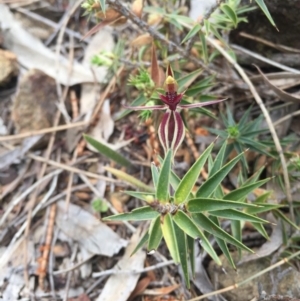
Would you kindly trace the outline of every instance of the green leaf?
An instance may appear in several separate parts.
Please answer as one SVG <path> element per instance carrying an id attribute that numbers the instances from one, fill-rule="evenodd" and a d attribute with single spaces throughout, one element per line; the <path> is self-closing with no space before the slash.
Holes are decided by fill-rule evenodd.
<path id="1" fill-rule="evenodd" d="M 101 9 L 104 15 L 105 15 L 106 9 L 106 0 L 98 0 L 101 7 Z"/>
<path id="2" fill-rule="evenodd" d="M 136 198 L 144 201 L 148 203 L 152 203 L 155 199 L 155 193 L 144 192 L 128 191 L 124 191 L 126 194 Z"/>
<path id="3" fill-rule="evenodd" d="M 199 176 L 199 174 L 205 163 L 213 148 L 214 144 L 212 143 L 201 155 L 193 165 L 188 171 L 180 182 L 174 195 L 174 201 L 176 205 L 183 203 L 187 199 L 195 184 Z"/>
<path id="4" fill-rule="evenodd" d="M 108 171 L 115 176 L 120 179 L 134 186 L 150 192 L 152 192 L 154 191 L 153 187 L 150 186 L 145 184 L 134 177 L 120 170 L 110 167 L 107 166 L 103 168 Z"/>
<path id="5" fill-rule="evenodd" d="M 200 32 L 199 34 L 202 46 L 202 51 L 205 64 L 206 62 L 207 64 L 209 60 L 208 53 L 207 45 L 205 35 L 203 32 Z"/>
<path id="6" fill-rule="evenodd" d="M 265 229 L 263 225 L 264 224 L 258 223 L 252 223 L 253 227 L 264 237 L 268 240 L 269 240 L 269 238 L 268 234 Z"/>
<path id="7" fill-rule="evenodd" d="M 280 218 L 287 223 L 299 231 L 300 229 L 296 224 L 295 224 L 287 217 L 279 210 L 274 210 L 273 212 L 275 216 Z"/>
<path id="8" fill-rule="evenodd" d="M 173 218 L 175 223 L 188 235 L 194 238 L 195 239 L 201 239 L 203 247 L 206 251 L 213 259 L 218 265 L 221 265 L 221 262 L 218 256 L 208 240 L 201 230 L 198 227 L 194 221 L 186 214 L 183 211 L 179 210 L 176 213 Z"/>
<path id="9" fill-rule="evenodd" d="M 223 143 L 221 148 L 218 153 L 213 163 L 211 170 L 209 172 L 209 177 L 213 176 L 218 170 L 220 170 L 223 164 L 225 152 L 227 145 L 227 143 Z"/>
<path id="10" fill-rule="evenodd" d="M 154 187 L 156 190 L 158 182 L 159 174 L 157 166 L 153 163 L 151 165 L 152 180 L 153 180 Z"/>
<path id="11" fill-rule="evenodd" d="M 220 237 L 215 237 L 216 241 L 224 255 L 227 259 L 231 266 L 236 270 L 236 267 L 230 252 L 226 243 L 224 240 L 219 238 Z M 219 222 L 217 217 L 213 216 L 208 217 L 217 225 L 219 226 Z"/>
<path id="12" fill-rule="evenodd" d="M 233 220 L 245 221 L 263 223 L 270 223 L 267 221 L 257 217 L 240 211 L 233 209 L 224 209 L 226 210 L 212 211 L 210 213 L 211 215 L 215 215 L 216 216 L 225 218 Z"/>
<path id="13" fill-rule="evenodd" d="M 117 163 L 123 166 L 128 167 L 132 165 L 131 162 L 121 155 L 105 145 L 96 140 L 89 136 L 85 134 L 83 135 L 84 139 L 100 153 Z"/>
<path id="14" fill-rule="evenodd" d="M 185 43 L 187 41 L 197 34 L 201 29 L 201 28 L 200 24 L 197 23 L 189 32 L 182 41 L 181 44 Z"/>
<path id="15" fill-rule="evenodd" d="M 146 232 L 141 239 L 133 251 L 130 256 L 133 256 L 137 251 L 143 247 L 148 240 L 149 238 L 149 233 L 147 230 Z"/>
<path id="16" fill-rule="evenodd" d="M 207 197 L 211 195 L 215 190 L 217 187 L 227 175 L 244 154 L 245 153 L 242 153 L 237 156 L 225 165 L 218 171 L 212 176 L 208 178 L 206 182 L 199 188 L 196 194 L 197 197 Z"/>
<path id="17" fill-rule="evenodd" d="M 214 236 L 218 237 L 239 248 L 253 253 L 253 251 L 246 246 L 240 241 L 237 240 L 225 231 L 219 226 L 216 224 L 210 219 L 203 214 L 201 213 L 195 213 L 197 214 L 192 214 L 192 219 L 203 229 Z"/>
<path id="18" fill-rule="evenodd" d="M 134 221 L 151 220 L 155 218 L 159 215 L 159 213 L 155 211 L 150 207 L 149 206 L 146 206 L 132 210 L 130 213 L 125 213 L 114 215 L 107 217 L 103 218 L 104 221 L 108 220 L 111 221 L 130 221 L 128 220 Z"/>
<path id="19" fill-rule="evenodd" d="M 161 216 L 160 215 L 156 217 L 156 218 L 152 220 L 149 230 L 149 236 L 148 247 L 148 251 L 157 250 L 162 239 L 162 232 L 161 228 L 160 221 Z"/>
<path id="20" fill-rule="evenodd" d="M 192 199 L 187 202 L 186 207 L 189 212 L 194 213 L 208 211 L 208 212 L 221 210 L 228 209 L 245 208 L 250 207 L 250 208 L 254 207 L 255 208 L 259 206 L 253 204 L 241 202 L 226 200 L 210 198 L 204 198 L 200 197 L 198 198 Z"/>
<path id="21" fill-rule="evenodd" d="M 178 86 L 178 92 L 182 92 L 188 88 L 197 78 L 203 71 L 203 69 L 198 69 L 194 71 L 189 73 L 182 77 L 177 80 Z"/>
<path id="22" fill-rule="evenodd" d="M 168 248 L 172 257 L 176 264 L 180 262 L 180 258 L 179 253 L 177 240 L 173 222 L 172 218 L 169 212 L 167 214 L 163 216 L 163 219 L 161 223 L 161 227 L 164 239 L 165 239 Z"/>
<path id="23" fill-rule="evenodd" d="M 221 9 L 226 15 L 233 23 L 235 27 L 236 27 L 238 23 L 238 19 L 236 14 L 234 10 L 227 4 L 223 4 L 221 7 Z"/>
<path id="24" fill-rule="evenodd" d="M 222 198 L 225 200 L 232 200 L 237 201 L 243 199 L 251 192 L 255 189 L 261 186 L 270 180 L 270 178 L 268 178 L 245 186 L 241 186 L 241 187 L 234 190 L 230 192 Z"/>
<path id="25" fill-rule="evenodd" d="M 282 205 L 278 204 L 260 203 L 255 202 L 252 204 L 255 204 L 259 206 L 255 208 L 254 207 L 250 208 L 248 208 L 244 211 L 250 214 L 256 214 L 264 212 L 267 212 L 282 207 Z"/>
<path id="26" fill-rule="evenodd" d="M 190 236 L 188 235 L 186 236 L 187 240 L 188 250 L 190 263 L 190 267 L 192 272 L 192 276 L 195 277 L 195 254 L 194 239 Z"/>
<path id="27" fill-rule="evenodd" d="M 180 262 L 182 269 L 186 285 L 189 290 L 190 287 L 189 271 L 188 266 L 188 254 L 187 241 L 187 237 L 183 230 L 181 229 L 174 223 L 175 235 L 176 233 L 178 247 Z"/>
<path id="28" fill-rule="evenodd" d="M 255 0 L 258 5 L 264 13 L 268 19 L 271 24 L 278 30 L 274 21 L 271 15 L 270 14 L 268 9 L 264 2 L 264 0 Z"/>
<path id="29" fill-rule="evenodd" d="M 171 164 L 172 154 L 172 150 L 170 149 L 166 155 L 161 168 L 158 180 L 157 188 L 156 193 L 156 199 L 160 202 L 165 203 L 169 201 L 169 184 L 170 176 Z"/>
<path id="30" fill-rule="evenodd" d="M 231 223 L 231 229 L 233 237 L 235 237 L 237 240 L 242 241 L 242 228 L 241 221 L 239 220 L 232 220 Z M 241 254 L 242 254 L 240 249 L 238 249 L 239 257 L 240 258 L 241 258 Z"/>
<path id="31" fill-rule="evenodd" d="M 98 212 L 102 212 L 103 213 L 108 211 L 108 206 L 107 201 L 105 201 L 101 199 L 97 199 L 93 200 L 91 205 L 94 211 Z"/>

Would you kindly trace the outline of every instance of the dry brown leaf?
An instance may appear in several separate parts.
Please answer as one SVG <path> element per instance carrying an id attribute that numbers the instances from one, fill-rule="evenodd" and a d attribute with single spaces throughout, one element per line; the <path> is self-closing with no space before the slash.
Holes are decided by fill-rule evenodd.
<path id="1" fill-rule="evenodd" d="M 138 280 L 141 275 L 138 273 L 122 273 L 122 271 L 129 271 L 140 270 L 143 268 L 146 255 L 146 253 L 142 250 L 137 251 L 132 257 L 131 255 L 137 244 L 140 240 L 144 234 L 140 228 L 132 237 L 123 257 L 116 265 L 115 267 L 120 273 L 115 274 L 110 277 L 107 281 L 100 295 L 97 299 L 97 301 L 126 301 L 136 286 Z"/>
<path id="2" fill-rule="evenodd" d="M 144 293 L 144 294 L 151 295 L 164 295 L 169 294 L 175 290 L 180 287 L 180 284 L 175 284 L 175 285 L 159 288 L 145 290 Z"/>
<path id="3" fill-rule="evenodd" d="M 152 41 L 152 46 L 151 63 L 151 78 L 155 84 L 156 87 L 159 87 L 161 82 L 159 66 L 158 64 L 156 50 L 155 44 Z"/>
<path id="4" fill-rule="evenodd" d="M 281 223 L 278 223 L 277 225 L 273 227 L 273 231 L 270 237 L 270 240 L 266 242 L 253 254 L 244 257 L 238 264 L 239 265 L 244 263 L 271 255 L 274 252 L 281 246 L 283 242 L 282 233 L 282 227 Z"/>
<path id="5" fill-rule="evenodd" d="M 149 44 L 151 44 L 152 40 L 152 39 L 151 35 L 147 33 L 148 34 L 144 34 L 139 36 L 132 41 L 131 42 L 131 46 L 134 47 L 138 47 L 143 46 Z"/>
<path id="6" fill-rule="evenodd" d="M 134 14 L 138 17 L 141 18 L 142 16 L 143 9 L 144 3 L 144 1 L 142 0 L 135 0 L 132 4 L 131 9 Z"/>
<path id="7" fill-rule="evenodd" d="M 162 20 L 163 19 L 161 15 L 157 14 L 149 14 L 147 21 L 148 25 L 153 26 L 157 26 Z"/>
<path id="8" fill-rule="evenodd" d="M 79 243 L 81 249 L 86 249 L 89 253 L 103 255 L 111 257 L 118 252 L 123 247 L 127 245 L 127 241 L 120 238 L 115 232 L 91 214 L 75 204 L 69 204 L 68 212 L 66 209 L 66 204 L 63 200 L 57 203 L 57 208 L 56 223 L 60 230 L 66 235 Z"/>
<path id="9" fill-rule="evenodd" d="M 117 19 L 121 17 L 121 14 L 117 11 L 111 8 L 109 8 L 105 10 L 105 13 L 104 13 L 101 11 L 96 14 L 97 17 L 103 19 L 108 22 L 116 21 Z"/>
<path id="10" fill-rule="evenodd" d="M 138 283 L 136 287 L 133 291 L 129 298 L 128 297 L 128 301 L 130 301 L 136 297 L 137 296 L 142 294 L 148 286 L 151 281 L 151 278 L 147 276 L 143 278 L 142 278 Z"/>

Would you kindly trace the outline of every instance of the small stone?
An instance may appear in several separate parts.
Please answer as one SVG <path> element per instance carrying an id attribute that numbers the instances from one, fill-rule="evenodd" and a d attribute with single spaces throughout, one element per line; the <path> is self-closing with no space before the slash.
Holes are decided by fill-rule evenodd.
<path id="1" fill-rule="evenodd" d="M 50 127 L 52 126 L 57 108 L 58 99 L 55 80 L 41 71 L 36 69 L 32 69 L 27 72 L 20 81 L 17 93 L 14 101 L 12 113 L 16 128 L 19 133 L 32 131 Z"/>
<path id="2" fill-rule="evenodd" d="M 0 49 L 0 86 L 2 86 L 6 83 L 13 77 L 18 75 L 19 70 L 17 60 L 17 58 L 12 52 Z"/>

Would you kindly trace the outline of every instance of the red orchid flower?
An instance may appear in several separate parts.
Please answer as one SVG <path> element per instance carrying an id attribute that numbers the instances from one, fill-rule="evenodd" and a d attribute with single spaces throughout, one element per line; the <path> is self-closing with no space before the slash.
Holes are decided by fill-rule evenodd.
<path id="1" fill-rule="evenodd" d="M 163 116 L 158 131 L 160 142 L 162 144 L 165 154 L 167 153 L 169 149 L 172 149 L 174 155 L 181 144 L 184 138 L 185 133 L 185 129 L 183 121 L 180 114 L 177 110 L 178 109 L 196 108 L 214 104 L 224 101 L 226 99 L 215 100 L 199 103 L 183 105 L 180 103 L 185 93 L 177 93 L 178 84 L 174 78 L 173 72 L 169 64 L 167 71 L 167 77 L 164 85 L 165 91 L 165 95 L 159 93 L 159 98 L 165 105 L 143 106 L 124 106 L 128 109 L 135 110 L 162 110 L 167 109 Z"/>

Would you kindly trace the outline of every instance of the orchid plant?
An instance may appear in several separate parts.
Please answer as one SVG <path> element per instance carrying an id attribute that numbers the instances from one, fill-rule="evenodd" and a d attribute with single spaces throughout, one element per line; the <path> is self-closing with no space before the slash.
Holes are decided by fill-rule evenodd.
<path id="1" fill-rule="evenodd" d="M 181 109 L 197 108 L 219 103 L 225 100 L 225 99 L 214 100 L 200 103 L 188 104 L 182 104 L 180 103 L 184 96 L 184 92 L 182 93 L 178 93 L 178 85 L 174 77 L 173 71 L 170 65 L 168 65 L 166 75 L 166 79 L 164 84 L 165 94 L 158 94 L 160 100 L 164 103 L 163 105 L 143 106 L 124 106 L 128 109 L 135 110 L 166 110 L 163 116 L 160 124 L 158 130 L 158 134 L 160 142 L 164 150 L 165 154 L 171 149 L 174 155 L 184 139 L 185 133 L 185 127 L 182 119 L 180 114 L 178 110 Z"/>
<path id="2" fill-rule="evenodd" d="M 226 164 L 226 143 L 223 144 L 217 155 L 213 159 L 212 152 L 215 143 L 210 144 L 182 178 L 178 177 L 172 168 L 173 158 L 184 138 L 185 128 L 179 109 L 197 108 L 222 102 L 226 99 L 213 100 L 201 103 L 181 104 L 185 92 L 180 93 L 170 64 L 167 69 L 164 86 L 165 94 L 157 94 L 163 105 L 124 106 L 129 110 L 166 110 L 159 125 L 158 132 L 159 139 L 164 151 L 164 159 L 160 158 L 160 165 L 151 164 L 153 187 L 140 183 L 131 176 L 125 173 L 110 167 L 106 168 L 110 173 L 131 184 L 142 188 L 144 192 L 126 191 L 128 195 L 142 200 L 147 205 L 135 209 L 130 212 L 106 217 L 102 220 L 127 221 L 151 221 L 133 254 L 146 244 L 149 254 L 157 250 L 163 238 L 175 263 L 181 264 L 186 285 L 190 286 L 190 270 L 194 275 L 194 240 L 200 241 L 203 248 L 212 259 L 218 264 L 222 264 L 214 248 L 210 238 L 214 238 L 219 247 L 234 269 L 235 265 L 227 244 L 235 246 L 239 250 L 253 251 L 242 243 L 241 232 L 244 222 L 248 222 L 263 235 L 267 237 L 263 224 L 268 222 L 258 216 L 260 213 L 278 208 L 280 206 L 267 203 L 267 195 L 259 197 L 253 202 L 248 202 L 247 195 L 270 179 L 258 180 L 262 170 L 240 184 L 238 188 L 225 194 L 221 184 L 223 180 L 244 155 L 243 151 Z M 126 167 L 130 167 L 131 163 L 113 151 L 109 151 L 90 137 L 85 136 L 86 140 L 101 152 L 105 152 L 109 158 Z M 202 185 L 197 185 L 199 174 L 207 162 L 208 176 Z M 231 221 L 231 234 L 222 228 L 222 222 L 224 218 Z M 151 77 L 156 85 L 158 81 L 154 77 L 155 72 L 151 70 Z M 152 56 L 152 70 L 158 64 Z"/>

